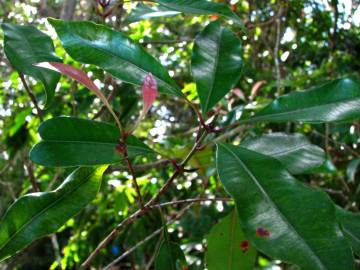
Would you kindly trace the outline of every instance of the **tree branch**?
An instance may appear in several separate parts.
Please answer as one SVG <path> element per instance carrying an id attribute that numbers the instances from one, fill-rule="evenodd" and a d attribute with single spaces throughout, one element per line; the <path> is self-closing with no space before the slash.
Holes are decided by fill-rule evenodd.
<path id="1" fill-rule="evenodd" d="M 19 72 L 18 71 L 19 76 L 26 91 L 31 100 L 35 107 L 37 111 L 37 114 L 40 120 L 43 121 L 42 112 L 42 111 L 39 106 L 35 97 L 31 91 L 27 83 L 23 74 Z"/>
<path id="2" fill-rule="evenodd" d="M 151 210 L 153 205 L 157 203 L 162 195 L 167 192 L 174 180 L 185 171 L 180 169 L 183 168 L 191 158 L 199 149 L 199 147 L 204 139 L 208 136 L 206 131 L 202 132 L 199 128 L 199 134 L 202 134 L 198 138 L 190 151 L 183 161 L 180 163 L 179 167 L 167 181 L 163 187 L 159 190 L 157 194 L 144 205 L 144 207 L 138 210 L 134 213 L 124 220 L 114 228 L 96 248 L 85 261 L 80 268 L 88 268 L 93 260 L 97 255 L 100 251 L 102 249 L 108 245 L 119 233 L 124 227 L 130 224 Z"/>
<path id="3" fill-rule="evenodd" d="M 142 240 L 132 247 L 126 251 L 120 256 L 109 264 L 103 268 L 103 270 L 107 270 L 114 266 L 119 262 L 141 246 L 152 239 L 159 234 L 164 230 L 163 226 L 152 233 Z M 166 225 L 170 225 L 171 224 L 175 221 L 181 218 L 186 212 L 194 203 L 190 203 L 182 209 L 179 212 L 175 217 L 169 220 L 166 224 Z"/>

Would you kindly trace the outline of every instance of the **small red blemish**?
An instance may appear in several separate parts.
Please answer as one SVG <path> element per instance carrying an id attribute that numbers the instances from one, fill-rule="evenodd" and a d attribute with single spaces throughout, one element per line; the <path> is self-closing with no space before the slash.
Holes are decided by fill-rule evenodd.
<path id="1" fill-rule="evenodd" d="M 213 22 L 214 21 L 218 19 L 220 17 L 216 15 L 211 15 L 210 18 Z"/>
<path id="2" fill-rule="evenodd" d="M 267 230 L 263 228 L 257 228 L 256 231 L 256 235 L 260 237 L 268 237 L 270 236 L 270 232 Z"/>
<path id="3" fill-rule="evenodd" d="M 250 244 L 249 241 L 245 240 L 246 241 L 242 241 L 240 244 L 240 248 L 242 249 L 243 253 L 247 252 L 249 248 Z"/>
<path id="4" fill-rule="evenodd" d="M 189 270 L 189 267 L 184 267 L 183 270 Z"/>

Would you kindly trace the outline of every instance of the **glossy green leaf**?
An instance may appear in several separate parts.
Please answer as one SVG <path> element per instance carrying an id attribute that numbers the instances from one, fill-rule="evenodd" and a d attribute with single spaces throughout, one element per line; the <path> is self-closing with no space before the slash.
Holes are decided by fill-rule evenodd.
<path id="1" fill-rule="evenodd" d="M 56 86 L 60 77 L 57 73 L 38 67 L 33 66 L 33 64 L 46 61 L 53 61 L 57 62 L 62 61 L 55 55 L 53 42 L 50 37 L 37 29 L 33 26 L 24 26 L 7 23 L 3 23 L 2 27 L 4 34 L 4 50 L 7 57 L 12 66 L 18 71 L 24 74 L 29 75 L 38 80 L 41 81 L 45 89 L 46 97 L 45 107 L 48 107 L 53 99 Z"/>
<path id="2" fill-rule="evenodd" d="M 360 118 L 360 85 L 358 81 L 351 78 L 338 79 L 320 86 L 316 86 L 310 90 L 293 92 L 289 94 L 279 97 L 253 117 L 244 121 L 266 121 L 273 122 L 296 121 L 311 123 L 333 122 L 340 121 L 350 121 Z"/>
<path id="3" fill-rule="evenodd" d="M 233 197 L 237 205 L 241 226 L 247 238 L 261 251 L 268 256 L 298 265 L 305 270 L 348 270 L 354 267 L 351 249 L 338 224 L 335 213 L 335 206 L 327 195 L 320 190 L 310 188 L 293 178 L 285 169 L 280 162 L 273 158 L 241 147 L 225 144 L 219 144 L 217 151 L 217 168 L 222 183 L 227 192 Z"/>
<path id="4" fill-rule="evenodd" d="M 142 47 L 131 40 L 121 33 L 113 30 L 106 26 L 84 21 L 65 21 L 53 19 L 49 19 L 49 21 L 56 31 L 65 49 L 70 56 L 76 60 L 83 63 L 96 65 L 118 78 L 126 82 L 137 85 L 142 85 L 145 76 L 150 72 L 156 78 L 160 91 L 166 94 L 176 95 L 182 97 L 183 95 L 176 84 L 170 77 L 166 69 L 153 57 L 145 51 Z"/>
<path id="5" fill-rule="evenodd" d="M 157 0 L 157 3 L 166 7 L 173 10 L 179 11 L 184 13 L 197 14 L 216 14 L 228 18 L 232 20 L 236 23 L 242 25 L 241 19 L 231 10 L 227 4 L 201 0 Z"/>
<path id="6" fill-rule="evenodd" d="M 256 251 L 246 239 L 241 229 L 238 218 L 237 212 L 234 209 L 230 214 L 223 219 L 211 229 L 210 233 L 207 239 L 208 244 L 206 254 L 207 269 L 212 270 L 224 270 L 222 269 L 231 270 L 253 270 L 256 259 Z"/>
<path id="7" fill-rule="evenodd" d="M 106 168 L 106 166 L 98 168 L 79 168 L 69 175 L 63 183 L 55 191 L 28 194 L 22 197 L 13 203 L 5 214 L 0 222 L 0 261 L 1 261 L 11 256 L 39 238 L 55 232 L 72 217 L 76 214 L 95 198 L 101 184 L 102 175 Z"/>
<path id="8" fill-rule="evenodd" d="M 151 7 L 145 4 L 141 3 L 139 3 L 131 12 L 130 14 L 125 20 L 126 23 L 131 23 L 136 22 L 142 20 L 157 18 L 162 17 L 167 17 L 174 16 L 180 14 L 180 12 L 179 11 L 175 11 L 163 6 L 159 6 Z"/>
<path id="9" fill-rule="evenodd" d="M 107 123 L 68 117 L 57 117 L 44 122 L 39 126 L 39 131 L 42 141 L 35 145 L 30 153 L 30 159 L 36 163 L 45 166 L 63 167 L 72 166 L 87 166 L 118 163 L 123 160 L 123 156 L 115 150 L 119 141 L 120 133 L 117 127 Z M 133 158 L 140 155 L 146 155 L 153 154 L 155 152 L 134 136 L 129 136 L 127 140 L 129 158 Z"/>
<path id="10" fill-rule="evenodd" d="M 159 251 L 156 257 L 155 264 L 155 270 L 183 270 L 186 265 L 186 260 L 183 252 L 179 246 L 177 244 L 165 239 L 162 243 L 160 247 Z"/>
<path id="11" fill-rule="evenodd" d="M 346 171 L 347 176 L 348 180 L 348 181 L 355 182 L 355 178 L 359 164 L 360 164 L 360 158 L 357 158 L 353 160 L 348 164 Z"/>
<path id="12" fill-rule="evenodd" d="M 337 210 L 337 216 L 340 223 L 345 236 L 349 239 L 350 242 L 354 252 L 359 256 L 360 256 L 360 214 L 356 214 L 345 210 L 338 207 Z"/>
<path id="13" fill-rule="evenodd" d="M 242 147 L 270 156 L 280 161 L 291 174 L 300 174 L 321 166 L 325 161 L 325 152 L 319 147 L 310 143 L 304 135 L 300 134 L 293 134 L 289 135 L 284 133 L 272 133 L 260 137 L 247 140 L 240 144 Z"/>
<path id="14" fill-rule="evenodd" d="M 239 80 L 243 63 L 241 56 L 242 52 L 241 40 L 232 32 L 228 29 L 221 26 L 219 21 L 216 21 L 209 24 L 196 38 L 193 50 L 192 63 L 192 73 L 196 82 L 197 90 L 200 100 L 203 113 L 207 112 L 219 101 L 224 97 Z"/>

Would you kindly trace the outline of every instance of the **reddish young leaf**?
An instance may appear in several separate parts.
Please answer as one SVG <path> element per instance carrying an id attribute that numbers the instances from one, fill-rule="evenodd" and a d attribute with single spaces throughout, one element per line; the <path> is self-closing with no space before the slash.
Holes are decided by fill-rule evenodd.
<path id="1" fill-rule="evenodd" d="M 102 94 L 98 88 L 94 83 L 87 75 L 84 71 L 78 69 L 66 64 L 55 62 L 42 62 L 35 65 L 37 66 L 50 69 L 65 75 L 73 79 L 74 79 L 85 86 L 90 90 L 94 92 L 98 97 L 102 96 Z"/>
<path id="2" fill-rule="evenodd" d="M 157 84 L 156 80 L 152 74 L 150 73 L 144 78 L 144 82 L 142 87 L 143 95 L 143 113 L 141 114 L 145 115 L 148 112 L 151 107 L 157 96 L 158 91 L 157 88 Z"/>
<path id="3" fill-rule="evenodd" d="M 34 65 L 41 67 L 53 70 L 69 77 L 75 80 L 83 85 L 96 94 L 96 95 L 103 103 L 107 108 L 109 111 L 113 116 L 120 130 L 122 130 L 121 124 L 120 123 L 116 115 L 113 111 L 111 107 L 106 98 L 95 84 L 87 75 L 85 72 L 72 66 L 66 64 L 55 62 L 41 62 Z"/>

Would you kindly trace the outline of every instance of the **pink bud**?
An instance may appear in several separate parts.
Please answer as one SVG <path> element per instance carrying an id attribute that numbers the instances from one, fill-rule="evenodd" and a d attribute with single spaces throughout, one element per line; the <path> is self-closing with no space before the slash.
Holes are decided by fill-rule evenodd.
<path id="1" fill-rule="evenodd" d="M 142 85 L 143 97 L 143 115 L 144 115 L 148 112 L 151 107 L 157 96 L 157 84 L 156 80 L 152 74 L 150 73 L 144 78 L 143 87 Z"/>

